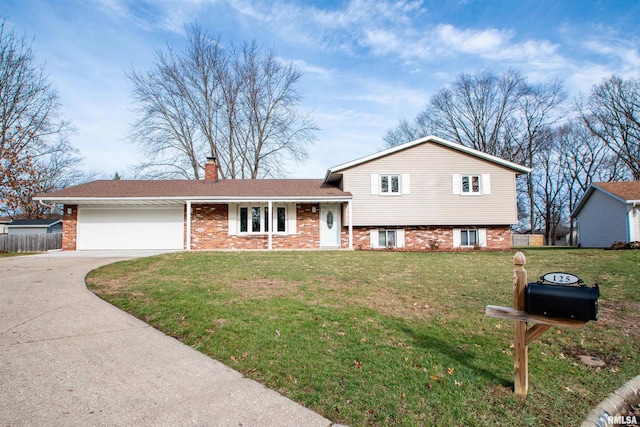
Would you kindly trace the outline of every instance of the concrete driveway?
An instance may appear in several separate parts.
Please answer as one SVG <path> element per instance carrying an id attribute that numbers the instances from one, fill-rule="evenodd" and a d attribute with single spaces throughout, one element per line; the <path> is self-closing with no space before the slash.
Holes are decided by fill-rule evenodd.
<path id="1" fill-rule="evenodd" d="M 54 252 L 40 255 L 0 258 L 0 411 L 0 423 L 4 426 L 39 425 L 107 425 L 289 426 L 330 426 L 330 421 L 228 368 L 101 300 L 86 289 L 83 278 L 89 271 L 104 264 L 151 254 L 147 252 Z"/>

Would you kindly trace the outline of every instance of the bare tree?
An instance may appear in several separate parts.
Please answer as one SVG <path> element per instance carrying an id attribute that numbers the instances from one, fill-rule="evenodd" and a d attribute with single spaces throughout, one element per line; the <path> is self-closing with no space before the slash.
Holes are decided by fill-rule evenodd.
<path id="1" fill-rule="evenodd" d="M 640 80 L 635 78 L 623 79 L 614 75 L 592 88 L 590 95 L 586 101 L 579 100 L 577 107 L 582 119 L 591 132 L 604 142 L 630 170 L 634 180 L 640 180 Z"/>
<path id="2" fill-rule="evenodd" d="M 35 204 L 31 198 L 37 193 L 62 188 L 70 178 L 77 177 L 78 172 L 75 168 L 80 160 L 76 152 L 69 144 L 67 139 L 72 129 L 69 122 L 63 119 L 60 112 L 61 107 L 57 93 L 46 79 L 43 67 L 36 64 L 35 57 L 30 41 L 7 28 L 5 17 L 0 23 L 0 190 L 2 197 L 0 204 L 0 214 L 11 217 L 24 216 L 31 217 L 41 215 L 46 208 Z"/>
<path id="3" fill-rule="evenodd" d="M 535 206 L 536 216 L 539 225 L 544 228 L 545 239 L 548 245 L 555 245 L 557 227 L 566 222 L 568 218 L 566 193 L 567 183 L 564 177 L 563 162 L 562 158 L 564 153 L 558 147 L 557 140 L 557 134 L 549 130 L 546 134 L 546 143 L 541 147 L 538 158 L 538 166 L 533 173 L 533 182 L 536 200 Z"/>
<path id="4" fill-rule="evenodd" d="M 157 51 L 154 69 L 144 74 L 130 70 L 128 77 L 133 84 L 138 118 L 132 128 L 130 136 L 140 147 L 145 159 L 138 168 L 148 176 L 163 177 L 199 178 L 206 157 L 213 156 L 216 160 L 221 178 L 254 178 L 283 175 L 286 171 L 282 167 L 285 159 L 302 160 L 307 157 L 307 148 L 314 140 L 314 132 L 317 128 L 307 115 L 300 114 L 298 108 L 301 98 L 294 87 L 302 74 L 293 65 L 283 63 L 273 50 L 265 51 L 254 42 L 237 47 L 233 45 L 224 48 L 218 40 L 194 24 L 187 28 L 187 48 L 178 52 L 168 47 L 166 52 Z"/>
<path id="5" fill-rule="evenodd" d="M 624 179 L 628 173 L 628 169 L 618 161 L 617 156 L 604 142 L 590 131 L 582 120 L 568 123 L 557 129 L 558 143 L 558 148 L 562 154 L 562 160 L 563 176 L 566 183 L 567 199 L 567 207 L 570 214 L 575 208 L 578 201 L 584 194 L 591 183 L 614 181 Z M 573 236 L 574 224 L 570 218 L 569 222 L 570 232 L 569 245 L 574 245 Z"/>
<path id="6" fill-rule="evenodd" d="M 525 84 L 518 98 L 518 107 L 519 123 L 512 127 L 515 141 L 513 146 L 516 151 L 513 156 L 514 160 L 519 159 L 526 166 L 532 168 L 536 166 L 539 151 L 544 148 L 549 136 L 550 128 L 558 122 L 561 116 L 558 110 L 567 97 L 561 82 L 556 80 L 546 84 L 533 85 Z M 535 230 L 535 192 L 533 178 L 533 174 L 529 174 L 526 178 L 526 189 L 528 197 L 530 229 Z"/>
<path id="7" fill-rule="evenodd" d="M 536 167 L 541 149 L 547 145 L 551 129 L 562 117 L 561 107 L 567 96 L 560 81 L 552 81 L 541 84 L 531 84 L 517 71 L 509 70 L 501 74 L 486 70 L 472 75 L 462 74 L 446 87 L 435 94 L 412 123 L 402 119 L 397 126 L 386 133 L 384 139 L 388 148 L 431 133 L 461 144 L 532 168 Z M 528 220 L 530 230 L 534 230 L 536 221 L 534 177 L 530 175 L 518 181 L 519 213 Z"/>

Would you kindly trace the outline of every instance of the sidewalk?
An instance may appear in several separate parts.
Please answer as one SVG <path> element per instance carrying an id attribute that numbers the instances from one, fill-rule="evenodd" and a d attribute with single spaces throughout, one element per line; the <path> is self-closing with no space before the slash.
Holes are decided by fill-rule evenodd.
<path id="1" fill-rule="evenodd" d="M 40 255 L 0 258 L 0 386 L 3 395 L 0 401 L 0 424 L 9 426 L 36 425 L 89 425 L 184 426 L 331 426 L 330 421 L 232 370 L 106 303 L 89 292 L 84 285 L 84 277 L 91 270 L 101 265 L 146 254 L 138 253 L 78 253 L 61 252 Z"/>

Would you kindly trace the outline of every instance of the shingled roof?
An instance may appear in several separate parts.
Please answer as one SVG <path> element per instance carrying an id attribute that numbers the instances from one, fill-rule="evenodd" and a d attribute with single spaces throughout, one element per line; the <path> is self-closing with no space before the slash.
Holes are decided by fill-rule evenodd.
<path id="1" fill-rule="evenodd" d="M 579 201 L 571 214 L 571 218 L 575 218 L 585 205 L 595 190 L 596 191 L 601 191 L 625 203 L 640 203 L 640 181 L 621 181 L 617 182 L 600 182 L 592 183 Z"/>
<path id="2" fill-rule="evenodd" d="M 618 197 L 623 200 L 628 201 L 640 201 L 640 181 L 625 181 L 621 182 L 603 182 L 593 183 L 593 185 L 598 187 Z"/>
<path id="3" fill-rule="evenodd" d="M 65 203 L 75 200 L 81 201 L 115 199 L 163 199 L 186 200 L 212 200 L 253 199 L 257 200 L 276 199 L 316 199 L 338 198 L 351 199 L 351 194 L 331 185 L 325 184 L 323 180 L 301 179 L 274 179 L 234 180 L 214 180 L 99 180 L 49 193 L 37 196 L 36 199 L 50 202 Z"/>

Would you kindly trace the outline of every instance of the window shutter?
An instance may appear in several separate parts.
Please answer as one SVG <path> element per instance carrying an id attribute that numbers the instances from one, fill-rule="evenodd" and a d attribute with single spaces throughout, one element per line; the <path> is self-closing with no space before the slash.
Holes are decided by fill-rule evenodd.
<path id="1" fill-rule="evenodd" d="M 238 222 L 237 219 L 237 205 L 235 204 L 228 204 L 228 234 L 231 235 L 237 235 Z"/>
<path id="2" fill-rule="evenodd" d="M 287 204 L 287 234 L 293 235 L 292 234 L 297 234 L 296 227 L 297 219 L 296 214 L 297 216 L 296 211 L 297 207 L 295 203 L 291 203 L 293 204 Z"/>
<path id="3" fill-rule="evenodd" d="M 461 178 L 462 178 L 460 174 L 453 174 L 452 177 L 452 182 L 453 194 L 456 195 L 460 195 L 461 193 Z"/>
<path id="4" fill-rule="evenodd" d="M 374 195 L 378 195 L 379 193 L 379 175 L 377 174 L 371 174 L 371 194 Z"/>
<path id="5" fill-rule="evenodd" d="M 408 174 L 402 174 L 401 176 L 402 194 L 406 195 L 410 194 L 410 175 Z"/>
<path id="6" fill-rule="evenodd" d="M 455 248 L 459 248 L 461 245 L 461 229 L 457 228 L 454 228 L 453 231 L 453 247 Z"/>
<path id="7" fill-rule="evenodd" d="M 396 232 L 396 244 L 397 248 L 404 248 L 405 238 L 405 233 L 404 229 L 397 229 Z"/>
<path id="8" fill-rule="evenodd" d="M 478 242 L 480 247 L 486 247 L 487 245 L 487 235 L 486 231 L 488 231 L 484 228 L 479 228 L 478 231 Z"/>
<path id="9" fill-rule="evenodd" d="M 374 229 L 370 230 L 370 247 L 373 248 L 377 248 L 378 246 L 378 231 L 377 229 Z"/>
<path id="10" fill-rule="evenodd" d="M 485 194 L 491 194 L 490 174 L 483 174 L 482 177 L 482 193 Z"/>

